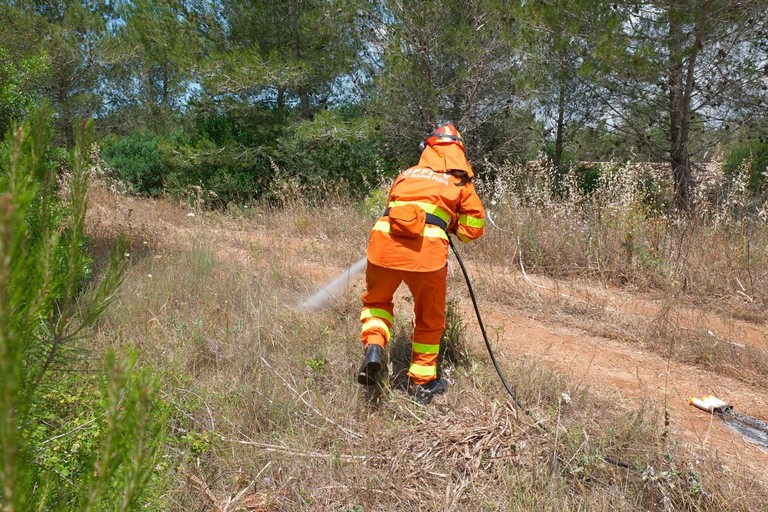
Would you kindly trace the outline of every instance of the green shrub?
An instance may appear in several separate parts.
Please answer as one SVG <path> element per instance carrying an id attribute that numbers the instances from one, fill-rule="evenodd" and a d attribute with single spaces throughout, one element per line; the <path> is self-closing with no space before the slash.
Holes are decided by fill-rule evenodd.
<path id="1" fill-rule="evenodd" d="M 179 131 L 164 139 L 160 146 L 167 170 L 165 189 L 172 196 L 178 199 L 188 198 L 200 203 L 201 198 L 208 207 L 221 207 L 234 203 L 243 203 L 267 196 L 275 180 L 275 148 L 277 141 L 285 132 L 291 120 L 285 113 L 257 104 L 246 109 L 222 112 L 218 105 L 198 105 L 198 110 L 191 113 L 192 123 L 187 130 Z"/>
<path id="2" fill-rule="evenodd" d="M 108 137 L 102 143 L 101 156 L 115 173 L 117 178 L 123 182 L 135 193 L 152 197 L 156 197 L 161 194 L 164 188 L 166 171 L 161 150 L 159 137 L 147 132 L 137 132 L 126 138 Z"/>
<path id="3" fill-rule="evenodd" d="M 745 160 L 751 160 L 749 178 L 749 190 L 753 192 L 759 192 L 765 189 L 767 180 L 766 175 L 768 171 L 768 143 L 755 141 L 734 147 L 728 155 L 724 164 L 724 171 L 726 176 L 733 177 L 738 173 L 739 168 Z"/>
<path id="4" fill-rule="evenodd" d="M 322 197 L 324 193 L 330 190 L 341 190 L 350 195 L 359 197 L 367 193 L 375 187 L 386 170 L 381 141 L 381 135 L 377 132 L 375 122 L 358 117 L 354 113 L 341 110 L 328 110 L 318 114 L 311 120 L 305 121 L 297 125 L 278 141 L 275 158 L 279 166 L 287 175 L 292 177 L 311 195 Z"/>
<path id="5" fill-rule="evenodd" d="M 365 119 L 353 109 L 335 109 L 319 113 L 311 120 L 296 122 L 262 107 L 239 119 L 219 114 L 201 117 L 195 124 L 194 133 L 178 134 L 160 146 L 166 157 L 167 172 L 165 182 L 166 190 L 172 195 L 180 198 L 200 190 L 218 207 L 229 203 L 265 199 L 278 203 L 285 199 L 286 191 L 314 199 L 322 199 L 329 193 L 360 197 L 378 185 L 385 168 L 380 138 L 373 121 Z"/>
<path id="6" fill-rule="evenodd" d="M 106 357 L 104 367 L 93 371 L 55 371 L 43 382 L 31 403 L 28 414 L 34 421 L 35 428 L 29 433 L 29 446 L 33 448 L 36 478 L 44 483 L 31 502 L 41 505 L 44 510 L 104 510 L 105 506 L 119 510 L 143 510 L 158 498 L 151 493 L 159 476 L 153 474 L 165 435 L 165 422 L 169 408 L 154 396 L 157 380 L 146 370 L 135 370 L 136 358 L 118 359 L 110 352 Z"/>
<path id="7" fill-rule="evenodd" d="M 198 136 L 187 138 L 180 136 L 175 140 L 168 141 L 164 147 L 168 171 L 165 190 L 172 196 L 178 199 L 197 197 L 202 193 L 208 205 L 220 207 L 232 202 L 237 203 L 244 202 L 262 196 L 268 188 L 272 173 L 270 160 L 260 148 L 249 148 L 234 142 L 229 141 L 221 145 L 210 139 Z"/>

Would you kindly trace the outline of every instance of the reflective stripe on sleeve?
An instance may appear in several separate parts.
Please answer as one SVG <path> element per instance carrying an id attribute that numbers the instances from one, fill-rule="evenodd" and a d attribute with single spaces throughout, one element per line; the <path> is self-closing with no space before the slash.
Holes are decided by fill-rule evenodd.
<path id="1" fill-rule="evenodd" d="M 439 354 L 440 344 L 433 344 L 413 343 L 412 348 L 414 352 L 418 352 L 424 354 Z"/>
<path id="2" fill-rule="evenodd" d="M 450 213 L 439 207 L 430 203 L 415 201 L 390 201 L 388 205 L 389 208 L 409 204 L 413 204 L 418 206 L 426 212 L 434 215 L 438 217 L 448 224 L 450 223 L 451 217 Z"/>
<path id="3" fill-rule="evenodd" d="M 484 225 L 484 218 L 477 218 L 468 216 L 464 214 L 459 216 L 458 223 L 471 227 L 476 228 L 482 228 Z"/>
<path id="4" fill-rule="evenodd" d="M 366 308 L 361 311 L 360 320 L 362 321 L 368 318 L 381 318 L 387 321 L 391 324 L 393 321 L 393 316 L 387 311 L 383 309 L 379 308 Z"/>
<path id="5" fill-rule="evenodd" d="M 432 238 L 439 238 L 447 240 L 448 237 L 444 230 L 437 226 L 433 225 L 426 225 L 421 234 L 422 236 Z M 380 232 L 390 233 L 390 226 L 389 221 L 381 220 L 376 222 L 372 229 L 376 231 L 382 231 Z"/>

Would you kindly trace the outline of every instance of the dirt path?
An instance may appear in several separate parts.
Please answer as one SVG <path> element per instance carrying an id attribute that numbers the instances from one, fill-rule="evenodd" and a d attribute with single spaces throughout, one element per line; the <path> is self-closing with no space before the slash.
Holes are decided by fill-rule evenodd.
<path id="1" fill-rule="evenodd" d="M 655 318 L 666 307 L 672 309 L 667 314 L 673 316 L 676 324 L 687 329 L 705 332 L 715 340 L 733 344 L 737 347 L 749 346 L 768 354 L 768 320 L 749 321 L 727 317 L 712 311 L 680 304 L 678 299 L 671 304 L 665 304 L 662 299 L 642 295 L 614 287 L 603 287 L 590 282 L 578 281 L 571 283 L 556 282 L 549 278 L 538 276 L 526 276 L 530 285 L 574 301 L 602 302 L 606 311 L 618 313 L 627 316 Z"/>
<path id="2" fill-rule="evenodd" d="M 747 442 L 719 420 L 690 406 L 688 401 L 691 396 L 700 396 L 713 393 L 732 404 L 741 412 L 763 418 L 768 408 L 768 391 L 752 387 L 730 378 L 673 361 L 612 339 L 597 337 L 583 331 L 542 322 L 508 307 L 486 303 L 481 305 L 487 330 L 498 329 L 501 333 L 497 356 L 500 360 L 524 357 L 569 376 L 576 386 L 588 386 L 592 392 L 607 398 L 628 410 L 636 408 L 642 399 L 648 399 L 660 405 L 666 401 L 671 421 L 670 428 L 671 437 L 689 446 L 694 450 L 714 451 L 726 461 L 732 471 L 761 475 L 763 484 L 768 486 L 768 450 Z M 484 350 L 479 344 L 474 350 Z"/>

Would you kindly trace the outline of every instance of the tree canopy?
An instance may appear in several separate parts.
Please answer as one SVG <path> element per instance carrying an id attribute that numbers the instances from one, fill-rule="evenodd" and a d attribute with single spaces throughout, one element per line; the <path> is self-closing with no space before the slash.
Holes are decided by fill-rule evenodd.
<path id="1" fill-rule="evenodd" d="M 75 120 L 93 116 L 100 138 L 118 173 L 149 180 L 151 187 L 131 183 L 137 191 L 150 194 L 179 193 L 190 187 L 205 187 L 223 201 L 268 197 L 278 174 L 315 190 L 324 183 L 349 183 L 351 192 L 369 189 L 379 176 L 413 163 L 418 142 L 440 121 L 454 121 L 464 133 L 470 158 L 481 171 L 502 163 L 549 157 L 557 168 L 574 161 L 634 158 L 669 163 L 675 187 L 672 203 L 677 210 L 687 210 L 698 166 L 717 153 L 748 145 L 760 151 L 766 141 L 768 82 L 768 30 L 764 0 L 672 0 L 514 2 L 506 0 L 403 1 L 399 0 L 108 0 L 0 1 L 0 128 L 5 129 L 41 103 L 55 108 L 55 141 L 71 147 Z M 150 167 L 122 169 L 119 162 L 131 160 L 131 151 L 156 154 Z"/>

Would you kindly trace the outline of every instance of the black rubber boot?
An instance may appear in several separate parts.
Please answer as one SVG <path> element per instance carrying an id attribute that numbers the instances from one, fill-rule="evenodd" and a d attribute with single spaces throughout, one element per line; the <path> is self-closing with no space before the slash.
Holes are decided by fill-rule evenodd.
<path id="1" fill-rule="evenodd" d="M 359 370 L 357 379 L 359 384 L 371 386 L 376 384 L 376 377 L 382 366 L 382 347 L 376 344 L 372 344 L 367 347 L 365 357 L 362 365 Z"/>
<path id="2" fill-rule="evenodd" d="M 408 389 L 408 392 L 412 399 L 418 403 L 424 405 L 429 404 L 436 395 L 444 393 L 447 389 L 448 385 L 447 381 L 443 379 L 436 379 L 423 384 L 411 384 Z"/>

